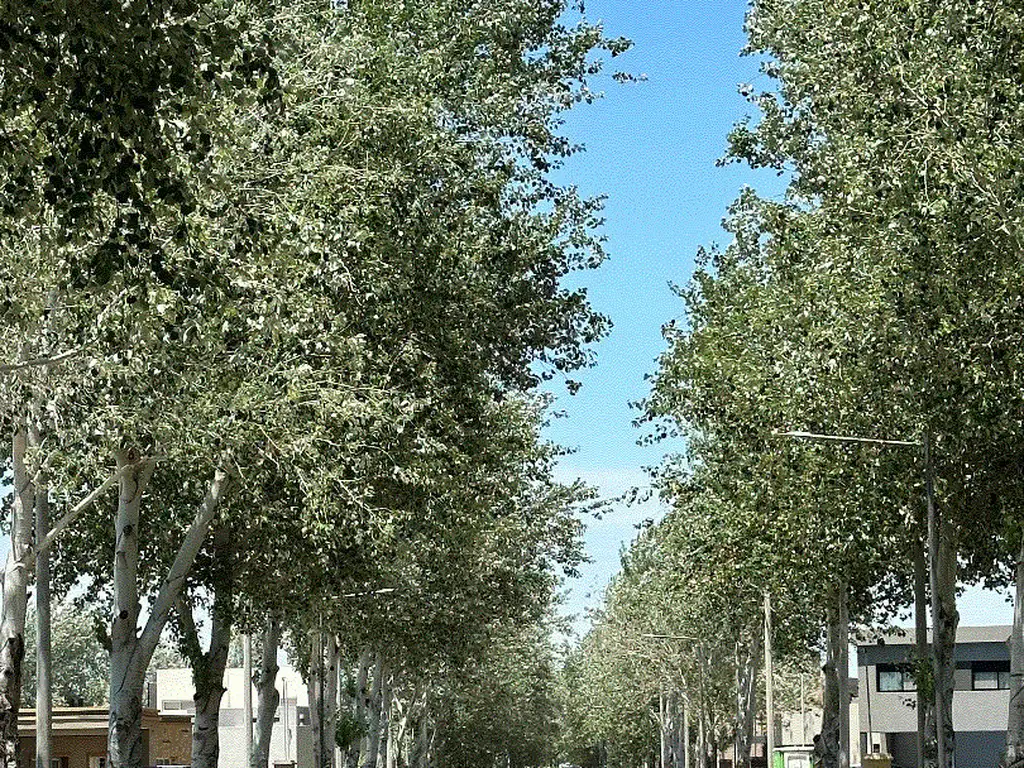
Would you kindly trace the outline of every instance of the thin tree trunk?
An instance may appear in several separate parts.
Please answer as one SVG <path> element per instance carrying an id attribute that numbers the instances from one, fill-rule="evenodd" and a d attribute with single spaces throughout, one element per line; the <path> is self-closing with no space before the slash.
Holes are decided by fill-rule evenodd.
<path id="1" fill-rule="evenodd" d="M 683 697 L 683 708 L 682 757 L 683 759 L 681 768 L 691 768 L 690 729 L 690 701 L 688 695 Z"/>
<path id="2" fill-rule="evenodd" d="M 822 768 L 840 768 L 841 754 L 841 691 L 840 676 L 847 674 L 846 670 L 841 668 L 843 653 L 841 647 L 844 641 L 838 599 L 830 599 L 826 611 L 826 658 L 823 668 L 824 678 L 821 734 L 815 749 L 820 757 Z"/>
<path id="3" fill-rule="evenodd" d="M 268 768 L 269 763 L 271 739 L 274 720 L 280 701 L 280 696 L 276 687 L 276 680 L 279 669 L 277 662 L 277 655 L 281 637 L 281 626 L 279 618 L 271 614 L 263 630 L 261 659 L 255 681 L 257 698 L 256 719 L 252 753 L 249 757 L 249 768 Z M 282 722 L 284 729 L 289 727 L 288 722 Z"/>
<path id="4" fill-rule="evenodd" d="M 369 746 L 361 768 L 376 768 L 380 744 L 381 698 L 384 666 L 382 657 L 377 653 L 374 669 L 373 680 L 370 696 L 367 721 Z"/>
<path id="5" fill-rule="evenodd" d="M 114 594 L 115 612 L 111 634 L 108 750 L 109 768 L 143 768 L 148 759 L 144 752 L 141 726 L 143 689 L 146 671 L 167 620 L 182 591 L 185 579 L 193 564 L 228 485 L 228 475 L 222 470 L 216 471 L 207 494 L 185 536 L 172 564 L 153 601 L 150 614 L 142 633 L 137 632 L 140 609 L 138 589 L 139 523 L 142 496 L 151 478 L 155 466 L 153 461 L 141 459 L 129 452 L 117 452 L 120 493 L 115 528 Z"/>
<path id="6" fill-rule="evenodd" d="M 705 768 L 707 764 L 707 697 L 704 680 L 704 655 L 702 644 L 698 649 L 698 681 L 699 685 L 698 698 L 698 723 L 697 750 L 701 768 Z"/>
<path id="7" fill-rule="evenodd" d="M 221 700 L 225 691 L 224 681 L 233 623 L 234 571 L 232 533 L 227 525 L 219 525 L 213 535 L 213 558 L 214 562 L 213 585 L 214 598 L 209 650 L 202 654 L 192 615 L 192 610 L 183 598 L 178 601 L 183 632 L 189 638 L 190 654 L 193 672 L 195 711 L 192 733 L 192 768 L 217 768 L 219 753 L 219 716 Z"/>
<path id="8" fill-rule="evenodd" d="M 851 699 L 849 687 L 849 632 L 848 589 L 846 583 L 841 581 L 838 586 L 838 624 L 839 635 L 837 642 L 839 656 L 837 664 L 839 701 L 839 768 L 850 768 L 851 751 L 850 746 L 850 705 Z"/>
<path id="9" fill-rule="evenodd" d="M 310 654 L 309 675 L 307 685 L 310 714 L 313 754 L 313 768 L 325 768 L 323 750 L 323 676 L 324 672 L 323 651 L 323 632 L 319 628 L 310 633 Z"/>
<path id="10" fill-rule="evenodd" d="M 1022 768 L 1024 764 L 1024 533 L 1022 533 L 1015 570 L 1015 583 L 1014 618 L 1012 633 L 1010 637 L 1010 697 L 1008 711 L 1007 746 L 1002 765 L 1006 768 Z"/>
<path id="11" fill-rule="evenodd" d="M 750 768 L 750 759 L 756 709 L 757 638 L 756 633 L 744 632 L 743 636 L 736 646 L 736 711 L 735 734 L 735 760 L 736 768 Z"/>
<path id="12" fill-rule="evenodd" d="M 39 470 L 34 497 L 35 515 L 35 561 L 36 647 L 36 699 L 35 706 L 36 728 L 36 768 L 50 768 L 50 760 L 52 736 L 51 635 L 51 576 L 49 551 L 41 546 L 50 528 L 49 489 L 45 471 Z M 29 446 L 37 451 L 42 449 L 42 432 L 37 409 L 33 408 L 32 420 L 29 430 Z"/>
<path id="13" fill-rule="evenodd" d="M 428 743 L 428 726 L 425 712 L 419 719 L 416 725 L 416 730 L 414 743 L 409 762 L 413 768 L 422 768 L 426 763 L 426 758 Z"/>
<path id="14" fill-rule="evenodd" d="M 139 524 L 142 496 L 151 478 L 154 467 L 151 463 L 119 451 L 117 458 L 119 472 L 119 497 L 116 521 L 116 537 L 114 571 L 114 595 L 115 613 L 111 633 L 110 674 L 110 702 L 108 752 L 112 768 L 141 768 L 148 761 L 143 749 L 141 724 L 142 706 L 142 691 L 146 666 L 139 655 L 137 625 L 140 609 L 138 592 Z"/>
<path id="15" fill-rule="evenodd" d="M 669 763 L 669 719 L 667 695 L 663 687 L 659 694 L 659 716 L 658 721 L 659 725 L 660 757 L 659 764 L 661 768 L 670 768 Z"/>
<path id="16" fill-rule="evenodd" d="M 366 724 L 366 714 L 368 694 L 367 690 L 369 670 L 371 659 L 370 651 L 364 651 L 360 656 L 357 669 L 356 686 L 354 699 L 353 714 L 357 724 L 364 729 Z M 358 768 L 362 744 L 364 737 L 360 735 L 356 735 L 348 747 L 346 761 L 347 768 Z"/>
<path id="17" fill-rule="evenodd" d="M 916 702 L 918 726 L 917 740 L 918 752 L 918 768 L 934 768 L 936 756 L 935 715 L 935 701 L 932 680 L 933 676 L 930 667 L 931 652 L 928 640 L 928 574 L 924 540 L 919 538 L 915 546 L 914 558 L 915 578 L 915 645 L 916 651 L 915 668 L 919 678 L 916 682 Z"/>
<path id="18" fill-rule="evenodd" d="M 381 768 L 387 768 L 391 748 L 390 737 L 390 719 L 392 699 L 392 677 L 389 669 L 386 665 L 383 669 L 383 675 L 381 697 L 380 729 L 381 735 L 381 756 L 378 762 Z"/>
<path id="19" fill-rule="evenodd" d="M 956 531 L 947 515 L 941 515 L 938 524 L 938 558 L 934 578 L 937 599 L 933 600 L 933 609 L 936 615 L 933 620 L 933 652 L 936 688 L 942 691 L 942 711 L 936 706 L 937 735 L 941 728 L 947 764 L 939 768 L 955 768 L 955 736 L 952 717 L 952 703 L 955 684 L 954 677 L 955 668 L 954 649 L 959 617 L 956 605 L 957 550 Z"/>
<path id="20" fill-rule="evenodd" d="M 332 632 L 329 637 L 327 647 L 324 696 L 324 726 L 322 732 L 325 768 L 335 768 L 337 747 L 336 738 L 338 715 L 338 690 L 340 650 L 337 636 Z"/>
<path id="21" fill-rule="evenodd" d="M 6 563 L 3 586 L 3 608 L 0 620 L 0 723 L 3 741 L 3 767 L 10 768 L 19 765 L 18 717 L 21 703 L 22 666 L 25 649 L 24 637 L 27 607 L 29 575 L 25 560 L 32 543 L 32 516 L 34 508 L 34 490 L 26 465 L 27 436 L 23 425 L 19 424 L 12 434 L 12 449 L 14 496 L 11 513 L 11 544 Z"/>

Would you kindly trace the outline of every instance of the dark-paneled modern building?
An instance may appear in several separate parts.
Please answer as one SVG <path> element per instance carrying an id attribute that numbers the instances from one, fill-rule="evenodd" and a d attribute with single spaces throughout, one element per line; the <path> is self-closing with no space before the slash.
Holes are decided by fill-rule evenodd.
<path id="1" fill-rule="evenodd" d="M 956 734 L 956 768 L 997 768 L 1005 746 L 1009 695 L 1009 626 L 959 627 L 954 655 L 956 664 L 953 717 Z M 917 735 L 916 690 L 911 663 L 916 633 L 911 629 L 877 635 L 858 647 L 858 668 L 860 685 L 860 738 L 862 755 L 878 752 L 891 754 L 894 768 L 915 768 L 917 761 Z"/>

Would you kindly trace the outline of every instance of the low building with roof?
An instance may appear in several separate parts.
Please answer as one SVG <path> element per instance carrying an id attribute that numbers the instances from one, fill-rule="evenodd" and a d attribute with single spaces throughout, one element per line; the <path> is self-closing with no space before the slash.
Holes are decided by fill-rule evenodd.
<path id="1" fill-rule="evenodd" d="M 107 768 L 107 743 L 109 724 L 109 711 L 107 707 L 54 707 L 52 715 L 51 768 Z M 188 715 L 160 714 L 155 709 L 145 708 L 142 713 L 143 752 L 145 765 L 188 765 L 191 761 L 191 719 Z M 35 712 L 31 709 L 23 709 L 19 714 L 19 744 L 21 764 L 26 766 L 35 765 Z"/>

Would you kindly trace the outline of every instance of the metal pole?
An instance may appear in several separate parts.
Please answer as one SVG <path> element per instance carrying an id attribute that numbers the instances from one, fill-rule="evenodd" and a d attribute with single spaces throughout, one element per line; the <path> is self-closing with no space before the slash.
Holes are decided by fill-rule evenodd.
<path id="1" fill-rule="evenodd" d="M 934 501 L 934 487 L 933 470 L 929 435 L 925 433 L 923 440 L 929 545 L 929 564 L 932 616 L 932 648 L 934 681 L 937 758 L 937 768 L 948 768 L 948 757 L 946 751 L 945 712 L 944 704 L 945 700 L 942 679 L 942 667 L 937 650 L 939 646 L 938 636 L 942 620 L 942 608 L 939 596 L 938 569 L 940 553 L 938 513 Z"/>
<path id="2" fill-rule="evenodd" d="M 251 635 L 247 633 L 243 639 L 243 714 L 245 721 L 245 752 L 247 761 L 251 760 L 253 744 L 253 720 L 252 697 L 252 642 Z"/>
<path id="3" fill-rule="evenodd" d="M 767 768 L 772 768 L 772 764 L 775 744 L 774 723 L 773 659 L 772 654 L 772 631 L 770 595 L 767 591 L 764 596 L 764 652 L 766 695 L 766 761 Z"/>

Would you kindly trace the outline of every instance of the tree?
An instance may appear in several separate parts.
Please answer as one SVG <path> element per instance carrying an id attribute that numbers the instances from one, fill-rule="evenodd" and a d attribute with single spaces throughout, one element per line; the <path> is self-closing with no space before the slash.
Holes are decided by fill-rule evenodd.
<path id="1" fill-rule="evenodd" d="M 109 664 L 107 652 L 101 643 L 96 631 L 95 617 L 67 602 L 58 604 L 53 614 L 53 674 L 52 687 L 55 704 L 62 706 L 104 706 L 107 702 L 106 674 Z M 26 624 L 26 653 L 22 684 L 22 700 L 32 701 L 35 697 L 36 669 L 34 651 L 36 641 L 35 624 L 31 621 Z"/>

